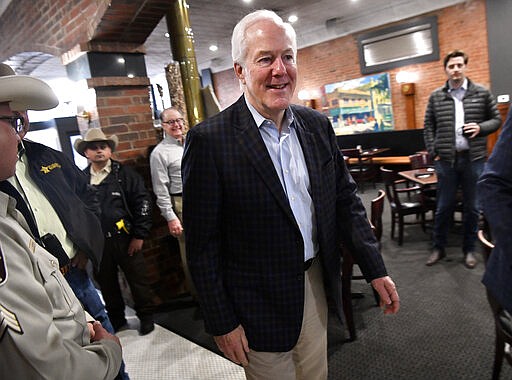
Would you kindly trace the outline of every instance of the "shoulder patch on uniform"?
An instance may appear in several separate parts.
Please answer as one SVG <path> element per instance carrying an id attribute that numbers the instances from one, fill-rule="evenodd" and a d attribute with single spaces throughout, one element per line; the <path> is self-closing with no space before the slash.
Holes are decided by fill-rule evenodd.
<path id="1" fill-rule="evenodd" d="M 1 286 L 6 282 L 7 278 L 7 269 L 4 258 L 1 244 L 0 242 L 0 286 Z"/>
<path id="2" fill-rule="evenodd" d="M 17 333 L 21 335 L 23 334 L 23 330 L 17 318 L 16 314 L 15 314 L 4 307 L 0 303 L 0 341 L 1 341 L 7 329 L 9 328 Z"/>

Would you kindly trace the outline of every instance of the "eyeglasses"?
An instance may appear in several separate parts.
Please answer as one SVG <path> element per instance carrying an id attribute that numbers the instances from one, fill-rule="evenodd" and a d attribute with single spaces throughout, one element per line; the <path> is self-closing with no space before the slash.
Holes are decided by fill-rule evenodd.
<path id="1" fill-rule="evenodd" d="M 21 115 L 17 115 L 15 116 L 0 116 L 0 120 L 5 120 L 9 121 L 11 125 L 16 132 L 18 134 L 23 131 L 25 120 Z"/>
<path id="2" fill-rule="evenodd" d="M 166 121 L 162 121 L 163 124 L 173 125 L 173 124 L 177 123 L 181 125 L 185 124 L 184 123 L 184 119 L 182 118 L 178 118 L 176 119 L 171 119 Z"/>

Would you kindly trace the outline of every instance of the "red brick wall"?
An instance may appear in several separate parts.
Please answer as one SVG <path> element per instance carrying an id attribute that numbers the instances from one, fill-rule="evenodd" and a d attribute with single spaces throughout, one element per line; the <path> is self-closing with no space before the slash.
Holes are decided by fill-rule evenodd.
<path id="1" fill-rule="evenodd" d="M 145 257 L 147 270 L 155 296 L 154 303 L 158 305 L 165 303 L 173 298 L 186 292 L 184 277 L 177 241 L 169 235 L 167 224 L 161 215 L 156 203 L 156 199 L 152 191 L 149 163 L 150 149 L 158 143 L 157 132 L 153 125 L 148 89 L 147 84 L 126 86 L 120 85 L 103 87 L 106 83 L 115 82 L 121 85 L 123 81 L 132 82 L 137 79 L 111 77 L 107 78 L 94 78 L 88 80 L 89 85 L 103 85 L 95 88 L 96 92 L 97 113 L 102 129 L 107 136 L 115 134 L 119 139 L 119 144 L 113 157 L 132 167 L 141 174 L 152 197 L 153 223 L 150 236 L 144 241 L 143 252 Z"/>
<path id="2" fill-rule="evenodd" d="M 463 49 L 469 54 L 469 59 L 467 75 L 472 80 L 489 87 L 490 81 L 488 54 L 485 0 L 475 0 L 450 7 L 431 13 L 438 16 L 440 56 L 440 61 L 407 66 L 387 71 L 390 75 L 395 129 L 407 129 L 405 110 L 405 99 L 400 90 L 400 85 L 396 81 L 396 74 L 400 71 L 408 71 L 416 73 L 418 77 L 415 87 L 416 91 L 415 100 L 415 112 L 416 128 L 422 128 L 424 114 L 429 95 L 436 88 L 442 85 L 446 79 L 442 63 L 443 57 L 450 51 L 454 49 Z M 299 50 L 298 55 L 298 63 L 299 77 L 294 102 L 303 103 L 296 97 L 299 90 L 303 89 L 319 91 L 323 85 L 361 77 L 356 35 L 352 35 L 329 41 Z M 238 83 L 235 79 L 232 69 L 214 74 L 215 91 L 223 108 L 228 105 L 235 99 L 234 94 L 239 94 Z M 321 108 L 321 102 L 317 100 L 317 108 Z"/>
<path id="3" fill-rule="evenodd" d="M 17 0 L 10 3 L 0 20 L 0 36 L 10 36 L 2 40 L 0 62 L 20 52 L 43 52 L 58 56 L 72 48 L 79 43 L 88 41 L 92 36 L 102 16 L 109 5 L 110 0 L 43 0 L 35 2 L 31 0 Z M 13 35 L 12 30 L 18 31 Z"/>

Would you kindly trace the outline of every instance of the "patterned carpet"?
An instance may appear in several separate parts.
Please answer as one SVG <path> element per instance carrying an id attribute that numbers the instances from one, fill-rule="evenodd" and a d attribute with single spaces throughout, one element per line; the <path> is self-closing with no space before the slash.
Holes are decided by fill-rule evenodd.
<path id="1" fill-rule="evenodd" d="M 494 328 L 491 313 L 485 297 L 485 290 L 480 281 L 484 268 L 481 260 L 474 270 L 466 269 L 462 263 L 462 253 L 460 247 L 461 233 L 455 229 L 450 236 L 446 259 L 429 268 L 425 264 L 429 251 L 430 236 L 415 226 L 406 226 L 403 247 L 390 239 L 390 224 L 389 205 L 386 200 L 384 219 L 384 234 L 382 240 L 382 251 L 389 273 L 396 282 L 401 299 L 401 310 L 397 316 L 385 316 L 375 305 L 370 287 L 363 281 L 353 281 L 353 291 L 363 292 L 365 297 L 354 300 L 354 310 L 358 339 L 353 342 L 346 342 L 346 332 L 331 318 L 329 326 L 329 379 L 344 380 L 392 379 L 407 380 L 440 380 L 491 379 L 494 348 Z M 159 325 L 184 337 L 187 344 L 175 344 L 168 335 L 146 344 L 138 343 L 143 340 L 152 338 L 134 336 L 122 341 L 130 344 L 129 348 L 125 347 L 126 362 L 133 379 L 230 379 L 230 377 L 218 377 L 213 367 L 195 355 L 197 351 L 207 351 L 191 342 L 218 353 L 211 337 L 204 333 L 201 315 L 191 300 L 185 298 L 163 308 L 155 317 Z M 226 363 L 239 371 L 235 376 L 242 376 L 241 369 L 219 356 L 211 353 L 222 367 Z M 362 196 L 366 206 L 378 191 L 368 188 Z M 512 379 L 512 368 L 504 362 L 501 379 Z M 207 370 L 199 374 L 187 372 L 197 364 Z M 145 367 L 139 378 L 138 366 Z"/>
<path id="2" fill-rule="evenodd" d="M 484 268 L 481 256 L 475 270 L 469 270 L 462 265 L 461 233 L 455 229 L 450 235 L 446 259 L 429 268 L 425 264 L 429 253 L 430 235 L 423 232 L 419 226 L 406 226 L 403 247 L 390 238 L 390 222 L 389 205 L 386 201 L 384 220 L 384 232 L 382 240 L 382 251 L 389 273 L 396 283 L 401 299 L 401 311 L 395 316 L 385 316 L 374 305 L 369 287 L 362 281 L 354 282 L 354 286 L 367 294 L 363 299 L 355 300 L 356 320 L 358 338 L 355 342 L 343 343 L 335 326 L 330 326 L 329 379 L 343 380 L 368 379 L 437 379 L 442 380 L 491 379 L 494 349 L 494 326 L 491 312 L 485 296 L 485 288 L 480 282 Z M 501 379 L 512 379 L 512 368 L 504 363 Z M 366 206 L 377 191 L 372 189 L 363 194 Z"/>

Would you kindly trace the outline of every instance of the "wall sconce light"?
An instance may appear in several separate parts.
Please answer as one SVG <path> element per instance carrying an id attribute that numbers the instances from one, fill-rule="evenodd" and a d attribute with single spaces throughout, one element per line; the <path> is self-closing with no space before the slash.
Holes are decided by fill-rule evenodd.
<path id="1" fill-rule="evenodd" d="M 90 112 L 83 110 L 82 112 L 77 114 L 77 117 L 85 119 L 89 125 L 91 122 L 92 116 Z"/>
<path id="2" fill-rule="evenodd" d="M 299 91 L 297 95 L 299 99 L 303 101 L 305 106 L 312 108 L 316 108 L 316 99 L 320 97 L 318 91 L 312 90 L 308 90 L 304 89 Z"/>
<path id="3" fill-rule="evenodd" d="M 405 97 L 407 129 L 416 129 L 415 108 L 415 83 L 401 83 L 401 92 Z"/>

